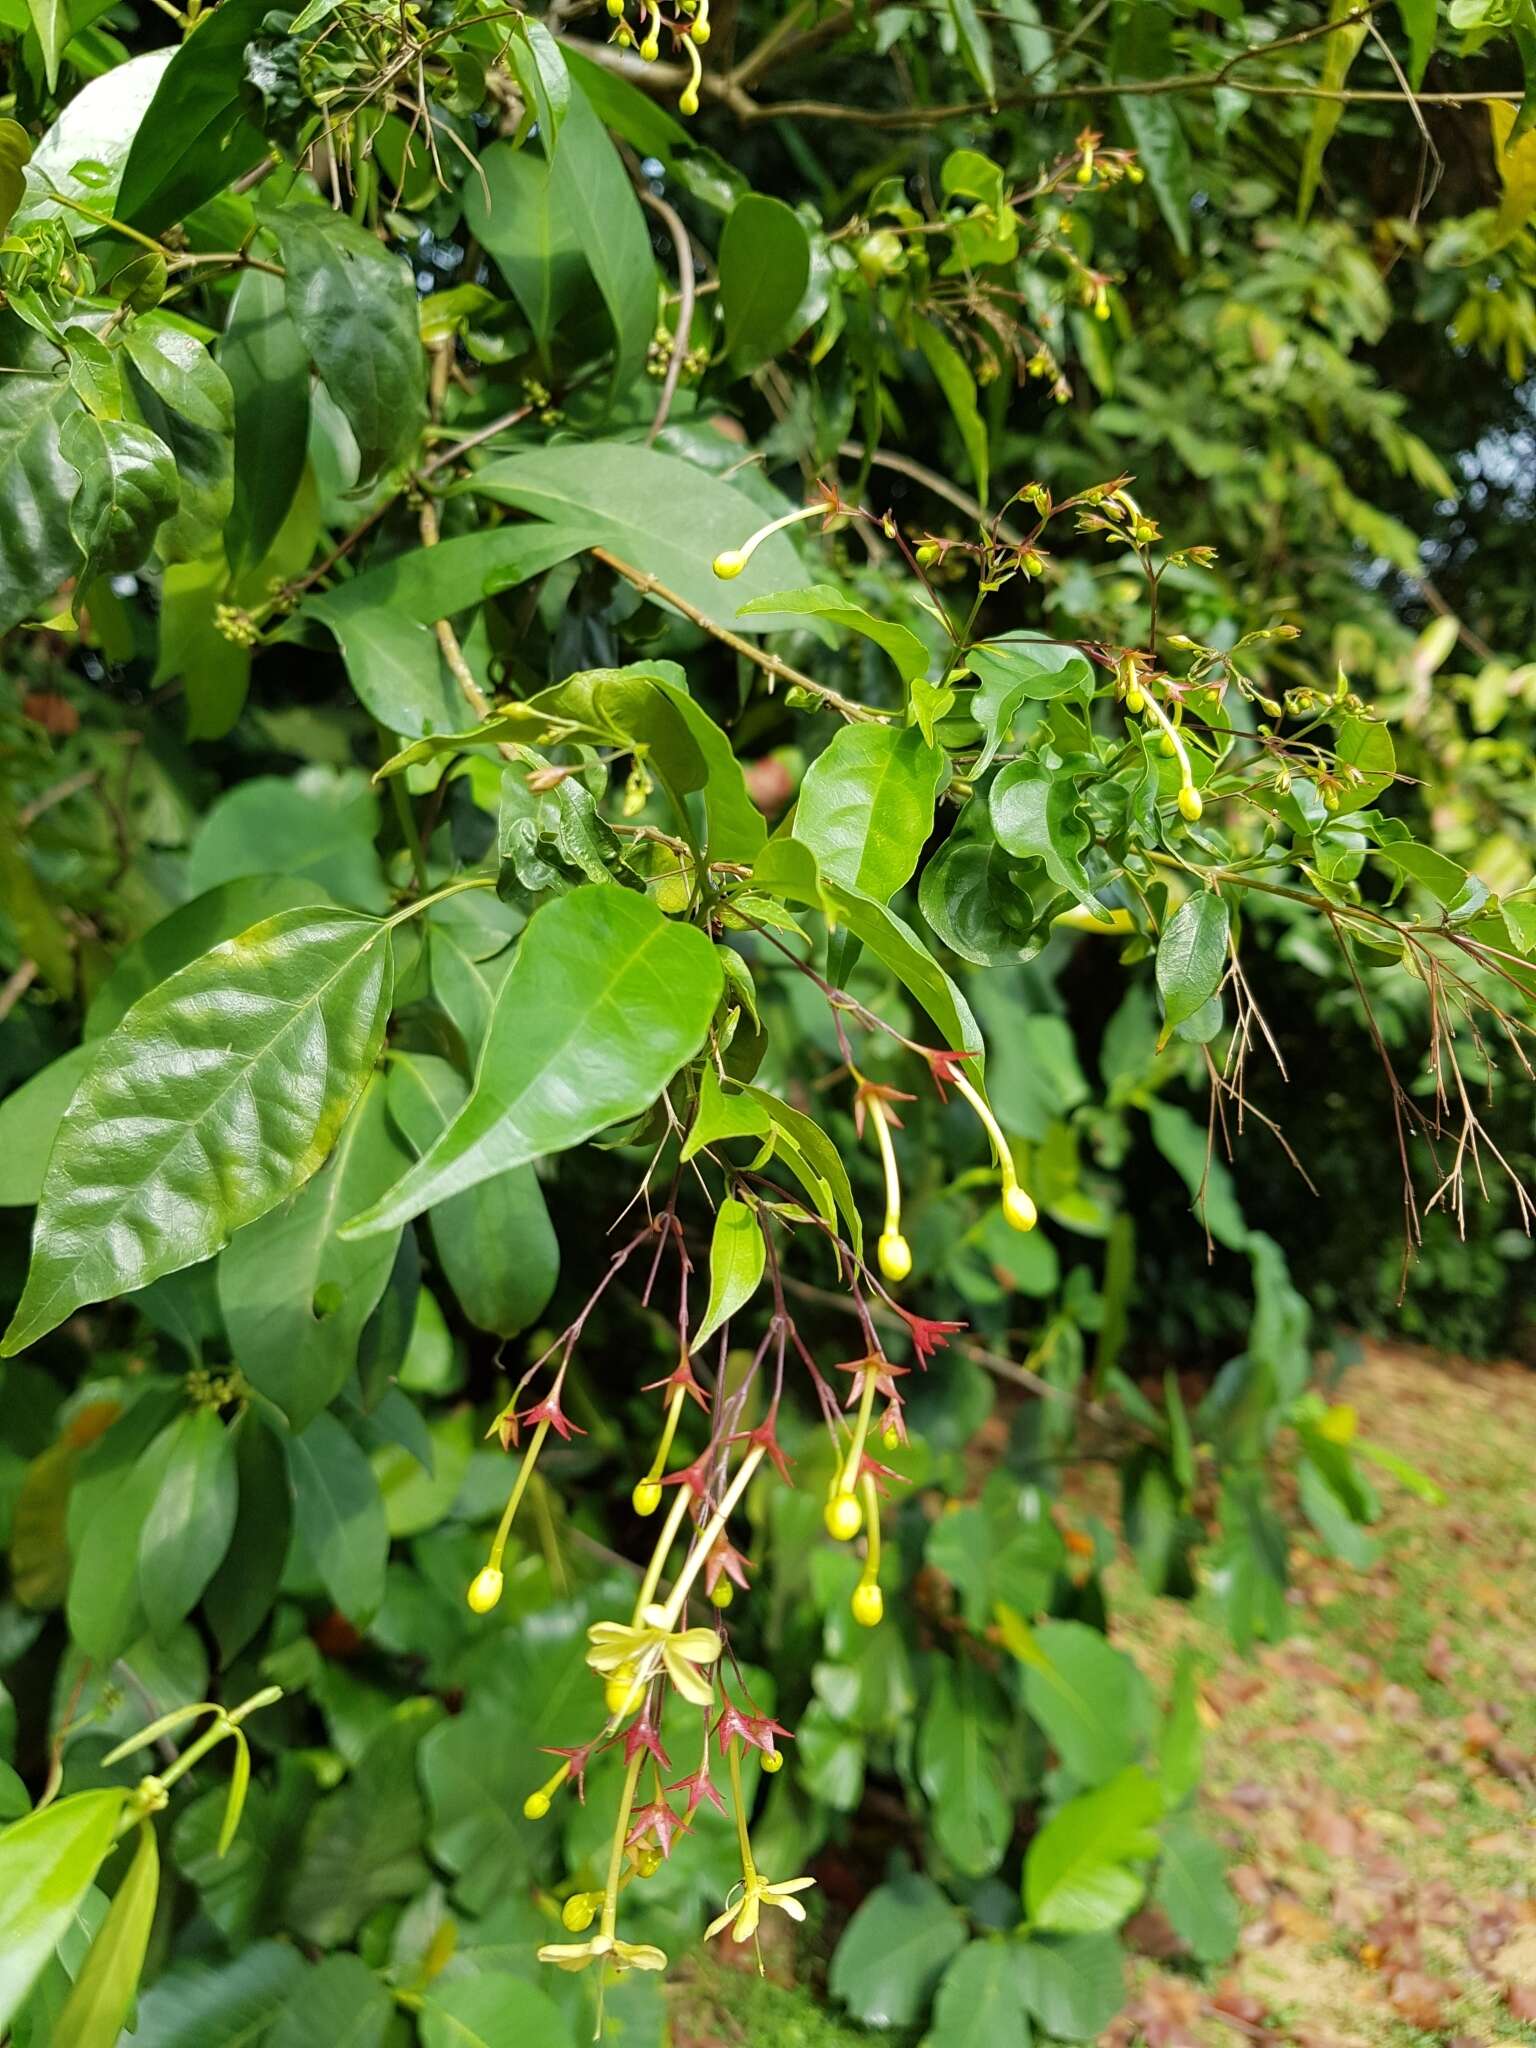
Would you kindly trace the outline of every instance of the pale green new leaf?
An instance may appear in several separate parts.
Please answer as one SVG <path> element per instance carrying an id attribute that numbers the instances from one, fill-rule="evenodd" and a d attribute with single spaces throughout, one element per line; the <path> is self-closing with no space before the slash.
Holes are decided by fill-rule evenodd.
<path id="1" fill-rule="evenodd" d="M 1329 19 L 1339 24 L 1326 36 L 1320 85 L 1324 92 L 1335 97 L 1320 97 L 1315 103 L 1299 181 L 1296 210 L 1297 221 L 1305 221 L 1310 211 L 1320 178 L 1324 155 L 1345 109 L 1342 95 L 1347 75 L 1368 33 L 1368 23 L 1353 18 L 1357 13 L 1356 0 L 1330 0 Z"/>
<path id="2" fill-rule="evenodd" d="M 774 622 L 802 616 L 819 617 L 857 633 L 878 645 L 891 658 L 903 683 L 926 673 L 929 658 L 927 649 L 915 633 L 900 623 L 873 615 L 828 584 L 802 589 L 786 590 L 755 598 L 738 608 L 738 617 L 772 616 Z"/>
<path id="3" fill-rule="evenodd" d="M 43 56 L 46 82 L 50 93 L 56 88 L 61 54 L 71 35 L 67 0 L 28 0 L 28 9 Z"/>
<path id="4" fill-rule="evenodd" d="M 0 1352 L 20 1351 L 88 1302 L 112 1298 L 207 1257 L 310 1177 L 326 1157 L 378 1054 L 393 976 L 387 925 L 360 914 L 298 910 L 271 918 L 185 967 L 140 1000 L 101 1045 L 60 1126 L 44 1182 L 24 1295 Z"/>
<path id="5" fill-rule="evenodd" d="M 932 830 L 936 798 L 949 772 L 948 757 L 941 748 L 929 745 L 915 727 L 898 728 L 863 724 L 843 726 L 804 776 L 794 818 L 794 837 L 815 854 L 824 880 L 842 884 L 877 902 L 885 903 L 909 880 Z"/>
<path id="6" fill-rule="evenodd" d="M 74 1794 L 27 1815 L 0 1834 L 0 2028 L 8 2024 L 71 1921 L 110 1847 L 128 1795 L 125 1787 L 111 1787 Z"/>
<path id="7" fill-rule="evenodd" d="M 1097 1933 L 1117 1927 L 1138 1905 L 1146 1888 L 1141 1874 L 1127 1866 L 1151 1859 L 1158 1853 L 1158 1837 L 1150 1823 L 1161 1813 L 1162 1799 L 1157 1782 L 1139 1767 L 1130 1766 L 1102 1787 L 1067 1802 L 1049 1819 L 1030 1843 L 1025 1862 L 1023 1894 L 1026 1911 L 1034 1927 L 1061 1933 Z"/>
<path id="8" fill-rule="evenodd" d="M 725 1197 L 716 1213 L 710 1252 L 710 1289 L 705 1315 L 691 1341 L 695 1349 L 702 1346 L 727 1321 L 749 1302 L 761 1283 L 767 1256 L 762 1229 L 753 1207 L 733 1197 Z"/>
<path id="9" fill-rule="evenodd" d="M 1184 901 L 1162 932 L 1156 953 L 1156 981 L 1163 1004 L 1166 1033 L 1201 1009 L 1217 991 L 1226 973 L 1231 918 L 1224 899 L 1215 890 L 1202 890 Z"/>
<path id="10" fill-rule="evenodd" d="M 915 324 L 915 337 L 918 349 L 927 362 L 953 415 L 981 503 L 987 502 L 989 478 L 989 444 L 987 430 L 978 409 L 975 378 L 958 349 L 932 322 L 921 318 Z"/>
<path id="11" fill-rule="evenodd" d="M 146 1820 L 138 1826 L 136 1851 L 51 2034 L 50 2048 L 108 2048 L 117 2041 L 131 2008 L 143 1963 L 158 1894 L 159 1858 L 154 1824 Z"/>
<path id="12" fill-rule="evenodd" d="M 499 996 L 470 1098 L 439 1139 L 391 1193 L 352 1221 L 349 1235 L 385 1231 L 495 1174 L 580 1143 L 649 1107 L 679 1068 L 701 1048 L 724 979 L 712 946 L 702 931 L 670 922 L 650 900 L 614 885 L 591 884 L 544 904 L 531 919 Z"/>

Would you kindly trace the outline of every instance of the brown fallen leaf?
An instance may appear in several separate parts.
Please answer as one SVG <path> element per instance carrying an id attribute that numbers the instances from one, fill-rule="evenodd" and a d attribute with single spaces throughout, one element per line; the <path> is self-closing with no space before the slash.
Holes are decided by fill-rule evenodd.
<path id="1" fill-rule="evenodd" d="M 1509 1984 L 1506 1990 L 1505 2001 L 1512 2016 L 1523 2021 L 1536 2021 L 1536 1983 Z"/>
<path id="2" fill-rule="evenodd" d="M 1441 1632 L 1436 1632 L 1426 1649 L 1422 1661 L 1423 1668 L 1428 1675 L 1439 1683 L 1448 1684 L 1459 1666 L 1460 1661 L 1452 1651 L 1447 1637 Z"/>
<path id="3" fill-rule="evenodd" d="M 1463 1716 L 1461 1725 L 1464 1743 L 1469 1753 L 1476 1754 L 1490 1750 L 1499 1739 L 1499 1727 L 1492 1717 L 1479 1707 Z"/>
<path id="4" fill-rule="evenodd" d="M 1387 1997 L 1394 2010 L 1414 2025 L 1428 2031 L 1438 2028 L 1453 1994 L 1450 1986 L 1414 1970 L 1400 1970 L 1393 1975 L 1387 1987 Z"/>
<path id="5" fill-rule="evenodd" d="M 1329 1856 L 1352 1856 L 1358 1848 L 1358 1832 L 1353 1822 L 1339 1809 L 1326 1802 L 1318 1801 L 1304 1811 L 1301 1820 L 1302 1836 Z"/>
<path id="6" fill-rule="evenodd" d="M 1275 1900 L 1270 1909 L 1270 1920 L 1285 1934 L 1293 1938 L 1311 1943 L 1320 1943 L 1330 1940 L 1333 1931 L 1331 1924 L 1293 1898 L 1281 1897 Z"/>

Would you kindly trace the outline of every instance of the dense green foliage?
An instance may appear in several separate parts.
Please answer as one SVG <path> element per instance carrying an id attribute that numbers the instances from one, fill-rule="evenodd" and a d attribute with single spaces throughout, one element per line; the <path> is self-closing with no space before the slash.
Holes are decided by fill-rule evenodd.
<path id="1" fill-rule="evenodd" d="M 1152 1898 L 1197 1967 L 1220 1963 L 1237 1933 L 1218 1850 L 1196 1819 L 1201 1717 L 1191 1669 L 1163 1701 L 1107 1638 L 1103 1568 L 1122 1538 L 1155 1592 L 1207 1601 L 1243 1648 L 1286 1627 L 1286 1498 L 1347 1565 L 1368 1563 L 1381 1483 L 1430 1489 L 1312 1385 L 1313 1306 L 1346 1322 L 1389 1312 L 1420 1245 L 1448 1301 L 1499 1292 L 1528 1218 L 1532 677 L 1478 562 L 1508 557 L 1522 507 L 1476 497 L 1529 345 L 1536 151 L 1521 97 L 1536 21 L 1527 5 L 825 7 L 415 7 L 0 0 L 15 67 L 0 133 L 0 615 L 12 684 L 0 729 L 0 1202 L 34 1224 L 7 1239 L 0 1630 L 0 2018 L 20 2047 L 112 2048 L 138 1996 L 136 2043 L 453 2044 L 665 2038 L 660 1972 L 695 1939 L 831 1913 L 829 1995 L 870 2025 L 927 2027 L 931 2048 L 1094 2035 L 1119 2006 L 1122 1924 Z M 1065 1465 L 1113 1464 L 1119 1528 L 1062 1502 Z"/>

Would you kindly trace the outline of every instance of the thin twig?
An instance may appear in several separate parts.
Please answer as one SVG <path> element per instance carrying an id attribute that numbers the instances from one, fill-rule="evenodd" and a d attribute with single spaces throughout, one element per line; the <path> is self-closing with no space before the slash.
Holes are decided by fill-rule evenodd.
<path id="1" fill-rule="evenodd" d="M 641 184 L 637 189 L 640 200 L 661 219 L 669 232 L 676 252 L 679 283 L 679 302 L 671 352 L 656 411 L 646 437 L 646 445 L 652 447 L 666 421 L 675 395 L 683 364 L 690 347 L 696 288 L 695 269 L 690 239 L 685 225 L 673 207 Z"/>

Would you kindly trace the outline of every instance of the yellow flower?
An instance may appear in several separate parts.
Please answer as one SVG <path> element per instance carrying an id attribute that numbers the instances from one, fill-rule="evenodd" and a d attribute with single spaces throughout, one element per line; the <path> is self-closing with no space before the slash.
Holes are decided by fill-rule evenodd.
<path id="1" fill-rule="evenodd" d="M 722 1640 L 714 1630 L 700 1627 L 677 1631 L 666 1628 L 666 1613 L 658 1604 L 644 1608 L 639 1627 L 603 1621 L 588 1628 L 590 1647 L 586 1660 L 590 1668 L 606 1676 L 632 1664 L 641 1681 L 659 1662 L 680 1695 L 692 1704 L 707 1707 L 713 1702 L 713 1686 L 698 1667 L 713 1664 L 721 1654 Z"/>
<path id="2" fill-rule="evenodd" d="M 546 1944 L 538 1949 L 538 1959 L 570 1972 L 580 1971 L 593 1963 L 610 1959 L 618 1970 L 636 1969 L 654 1971 L 665 1970 L 668 1960 L 666 1954 L 656 1946 L 626 1942 L 611 1934 L 600 1933 L 584 1943 Z"/>
<path id="3" fill-rule="evenodd" d="M 816 1880 L 808 1875 L 774 1883 L 770 1882 L 753 1870 L 746 1879 L 741 1900 L 712 1921 L 706 1932 L 706 1939 L 712 1938 L 730 1924 L 734 1942 L 742 1943 L 750 1939 L 758 1927 L 762 1905 L 778 1907 L 794 1920 L 803 1921 L 806 1916 L 804 1908 L 794 1894 L 813 1885 Z"/>

